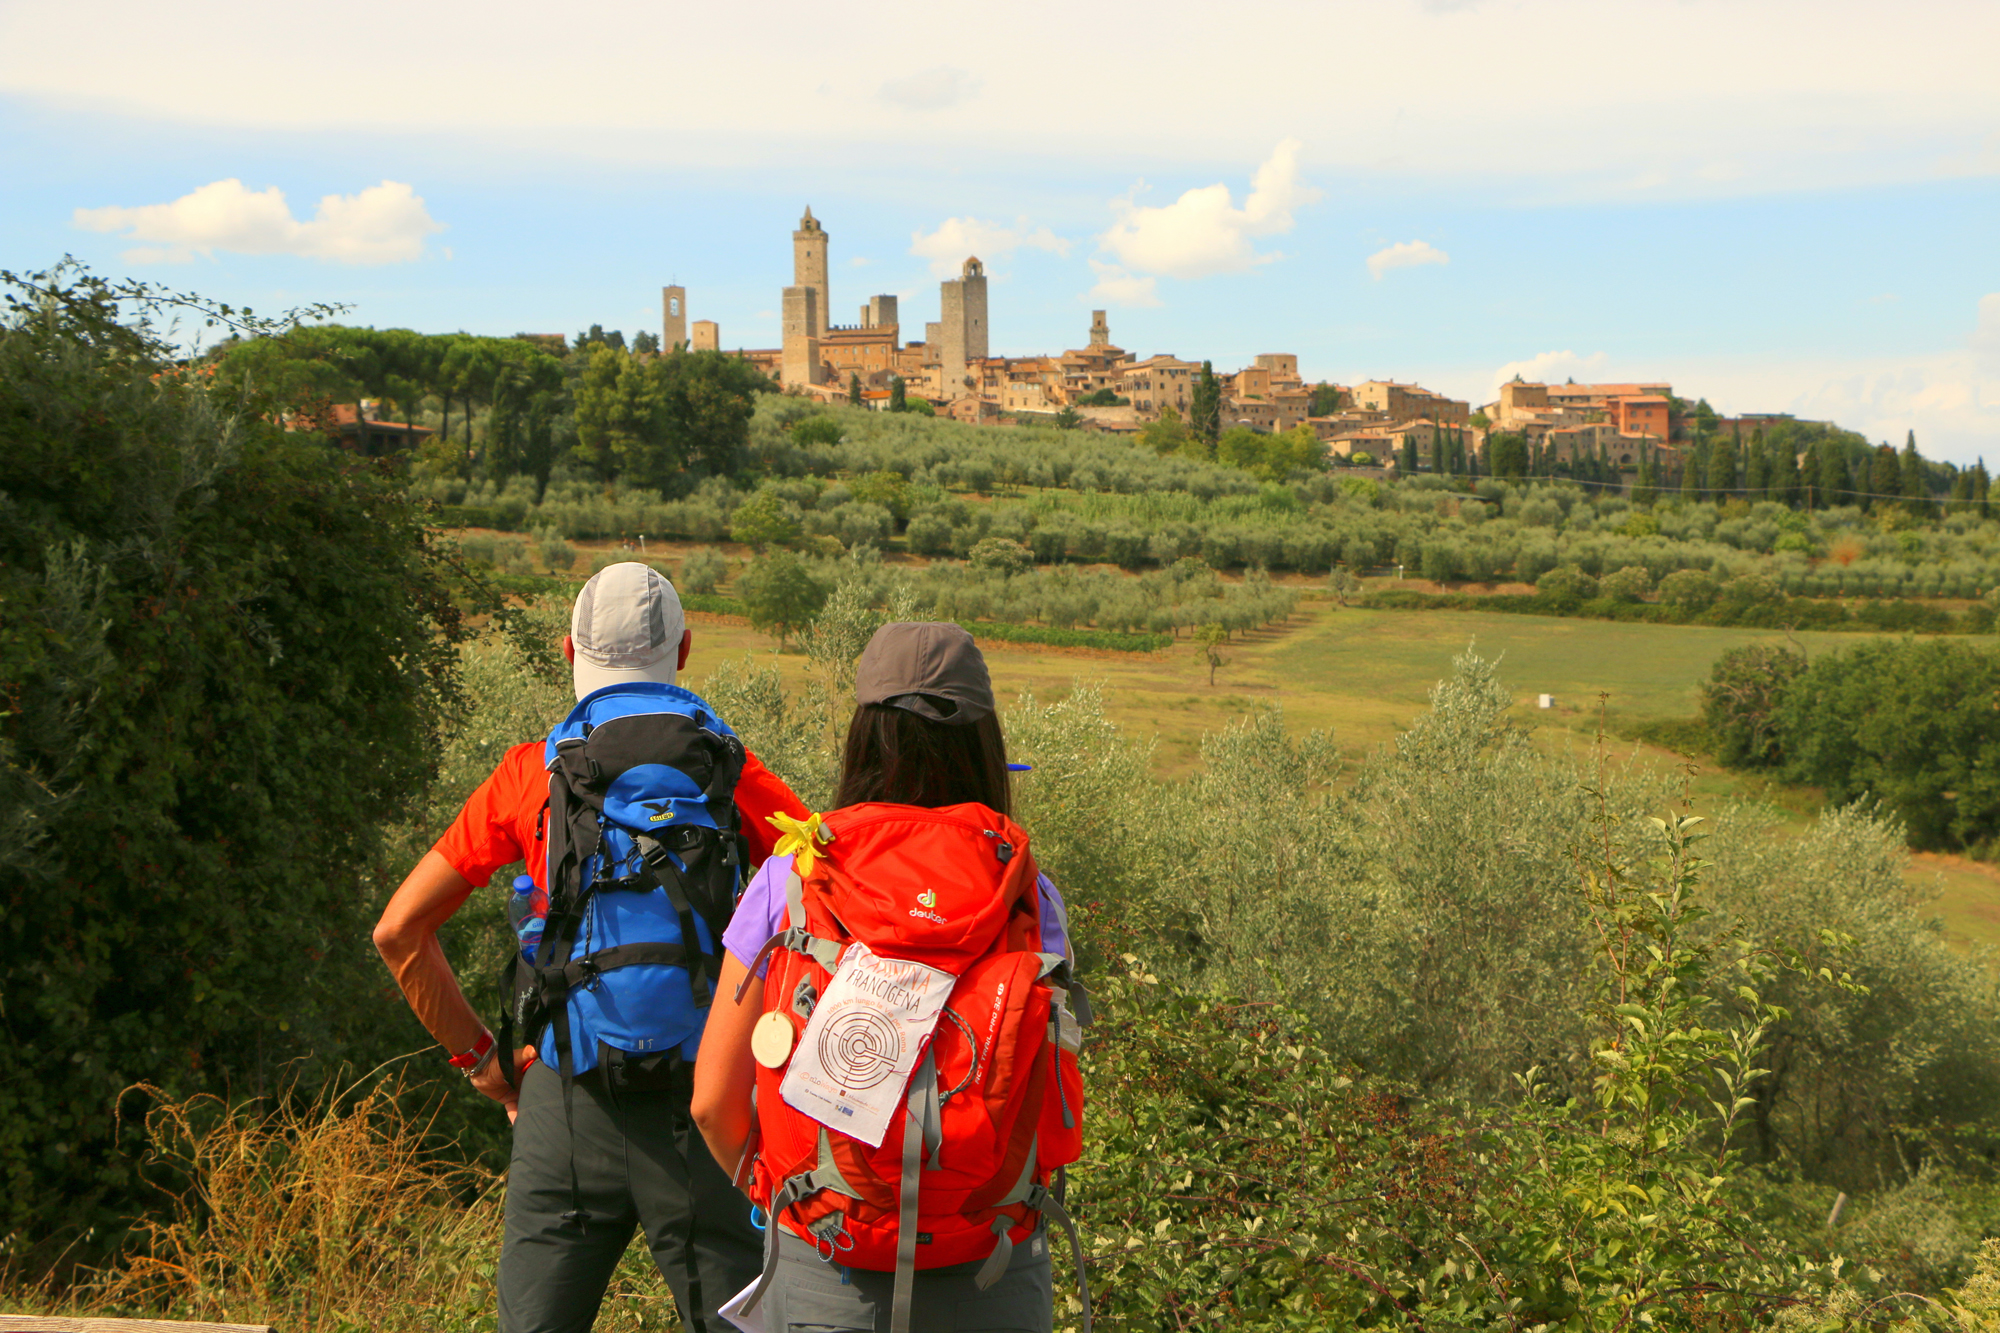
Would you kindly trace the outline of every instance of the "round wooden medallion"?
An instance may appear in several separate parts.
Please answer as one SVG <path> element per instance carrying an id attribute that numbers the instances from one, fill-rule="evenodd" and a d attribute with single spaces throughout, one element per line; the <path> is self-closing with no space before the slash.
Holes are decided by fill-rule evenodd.
<path id="1" fill-rule="evenodd" d="M 789 1057 L 795 1041 L 795 1030 L 791 1020 L 781 1012 L 774 1011 L 763 1014 L 752 1028 L 751 1047 L 754 1058 L 765 1067 L 775 1069 L 783 1065 Z"/>

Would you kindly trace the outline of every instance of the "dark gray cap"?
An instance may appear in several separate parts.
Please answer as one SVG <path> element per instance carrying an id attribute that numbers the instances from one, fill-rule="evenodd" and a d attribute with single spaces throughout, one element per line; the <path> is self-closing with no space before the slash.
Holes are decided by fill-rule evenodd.
<path id="1" fill-rule="evenodd" d="M 893 622 L 878 628 L 858 662 L 856 682 L 857 703 L 894 705 L 935 721 L 953 724 L 973 724 L 996 712 L 988 669 L 970 634 L 958 624 L 943 622 Z"/>

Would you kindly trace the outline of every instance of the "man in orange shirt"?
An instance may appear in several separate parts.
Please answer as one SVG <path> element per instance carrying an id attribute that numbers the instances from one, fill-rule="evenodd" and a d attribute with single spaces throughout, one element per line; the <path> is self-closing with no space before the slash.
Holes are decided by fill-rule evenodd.
<path id="1" fill-rule="evenodd" d="M 554 1005 L 557 1017 L 508 1060 L 466 997 L 436 937 L 439 929 L 499 868 L 526 860 L 515 908 L 526 941 L 550 920 L 550 847 L 577 829 L 591 839 L 593 814 L 572 801 L 558 744 L 579 745 L 609 721 L 628 715 L 688 717 L 728 769 L 742 756 L 733 796 L 748 864 L 730 873 L 740 879 L 770 854 L 776 835 L 769 814 L 807 814 L 791 790 L 750 755 L 699 698 L 674 684 L 692 644 L 671 582 L 647 566 L 625 562 L 598 573 L 580 592 L 563 649 L 572 666 L 578 708 L 549 741 L 516 745 L 467 801 L 457 820 L 399 887 L 374 930 L 374 941 L 421 1022 L 481 1093 L 504 1106 L 515 1126 L 503 1249 L 497 1277 L 500 1333 L 583 1333 L 592 1326 L 607 1283 L 637 1224 L 644 1226 L 653 1255 L 691 1330 L 726 1329 L 716 1310 L 761 1269 L 761 1247 L 743 1199 L 713 1160 L 688 1117 L 692 1065 L 707 1001 L 700 960 L 720 953 L 720 924 L 689 915 L 686 901 L 669 890 L 589 897 L 578 907 L 601 946 L 634 921 L 634 907 L 651 903 L 657 944 L 623 975 L 649 974 L 653 993 L 681 996 L 676 1020 L 633 1018 L 646 1004 L 619 1005 L 594 968 Z M 647 857 L 673 881 L 696 868 L 686 841 L 672 865 Z M 592 956 L 588 937 L 571 950 L 565 937 L 554 965 Z M 574 876 L 577 855 L 555 856 Z M 666 827 L 692 834 L 686 815 Z M 508 1080 L 508 1065 L 519 1063 L 519 1087 Z M 663 893 L 681 903 L 678 916 L 664 904 Z M 552 803 L 552 773 L 564 799 Z"/>

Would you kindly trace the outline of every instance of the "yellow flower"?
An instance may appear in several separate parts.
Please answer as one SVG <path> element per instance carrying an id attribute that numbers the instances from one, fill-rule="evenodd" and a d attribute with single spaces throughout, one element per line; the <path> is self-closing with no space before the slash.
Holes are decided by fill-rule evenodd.
<path id="1" fill-rule="evenodd" d="M 812 812 L 803 821 L 780 812 L 768 817 L 768 821 L 782 834 L 775 846 L 773 855 L 791 855 L 795 857 L 795 870 L 802 878 L 810 873 L 815 859 L 820 854 L 817 844 L 830 843 L 833 839 L 833 831 L 822 824 L 822 816 Z"/>

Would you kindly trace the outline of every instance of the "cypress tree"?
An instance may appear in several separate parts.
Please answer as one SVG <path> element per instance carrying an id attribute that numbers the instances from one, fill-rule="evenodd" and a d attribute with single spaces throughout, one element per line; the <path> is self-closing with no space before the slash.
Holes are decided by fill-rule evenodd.
<path id="1" fill-rule="evenodd" d="M 1988 501 L 1989 477 L 1981 456 L 1977 461 L 1973 470 L 1972 495 L 1979 517 L 1983 519 L 1990 517 L 1990 510 Z"/>
<path id="2" fill-rule="evenodd" d="M 1769 498 L 1770 477 L 1762 432 L 1760 428 L 1753 431 L 1744 459 L 1744 489 L 1748 498 L 1753 501 Z"/>
<path id="3" fill-rule="evenodd" d="M 1767 468 L 1773 499 L 1794 507 L 1799 503 L 1801 479 L 1799 460 L 1788 439 L 1774 438 L 1766 440 Z"/>
<path id="4" fill-rule="evenodd" d="M 1738 455 L 1737 440 L 1732 437 L 1723 437 L 1714 441 L 1710 446 L 1706 475 L 1706 487 L 1711 497 L 1719 502 L 1734 494 L 1738 487 Z"/>
<path id="5" fill-rule="evenodd" d="M 1931 507 L 1928 482 L 1923 461 L 1916 448 L 1913 429 L 1907 435 L 1906 444 L 1899 458 L 1900 488 L 1912 512 L 1921 515 L 1929 514 Z"/>
<path id="6" fill-rule="evenodd" d="M 1855 491 L 1846 450 L 1836 441 L 1825 441 L 1820 447 L 1820 487 L 1823 505 L 1830 506 L 1863 503 Z"/>
<path id="7" fill-rule="evenodd" d="M 848 388 L 848 399 L 851 406 L 861 406 L 863 401 L 862 394 L 862 387 L 858 377 L 858 372 L 851 372 Z"/>
<path id="8" fill-rule="evenodd" d="M 1642 441 L 1640 447 L 1638 468 L 1631 496 L 1634 505 L 1649 507 L 1656 502 L 1657 490 L 1653 459 L 1650 452 Z"/>
<path id="9" fill-rule="evenodd" d="M 1208 445 L 1208 456 L 1213 457 L 1214 447 L 1220 433 L 1221 390 L 1210 361 L 1204 361 L 1190 399 L 1189 410 L 1189 425 L 1193 432 Z"/>
<path id="10" fill-rule="evenodd" d="M 1860 488 L 1871 493 L 1866 506 L 1872 509 L 1875 503 L 1901 495 L 1903 483 L 1902 467 L 1895 448 L 1884 442 L 1874 451 L 1866 485 Z"/>

